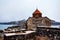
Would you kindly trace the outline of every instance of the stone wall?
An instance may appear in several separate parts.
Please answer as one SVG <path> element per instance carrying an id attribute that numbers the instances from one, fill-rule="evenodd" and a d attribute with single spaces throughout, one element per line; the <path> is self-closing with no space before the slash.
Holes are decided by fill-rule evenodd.
<path id="1" fill-rule="evenodd" d="M 27 21 L 27 29 L 32 29 L 38 27 L 36 26 L 41 26 L 50 27 L 51 23 L 50 24 L 50 19 L 46 18 L 48 17 L 43 17 L 39 18 L 41 17 L 37 18 L 29 17 Z"/>

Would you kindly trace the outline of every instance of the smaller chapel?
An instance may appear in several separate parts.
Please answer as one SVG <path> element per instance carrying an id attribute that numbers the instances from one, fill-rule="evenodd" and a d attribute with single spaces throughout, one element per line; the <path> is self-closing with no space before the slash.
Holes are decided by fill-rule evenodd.
<path id="1" fill-rule="evenodd" d="M 30 30 L 39 26 L 40 27 L 50 27 L 51 23 L 49 18 L 47 17 L 42 17 L 42 13 L 37 9 L 33 12 L 32 17 L 29 17 L 27 20 L 27 29 Z"/>

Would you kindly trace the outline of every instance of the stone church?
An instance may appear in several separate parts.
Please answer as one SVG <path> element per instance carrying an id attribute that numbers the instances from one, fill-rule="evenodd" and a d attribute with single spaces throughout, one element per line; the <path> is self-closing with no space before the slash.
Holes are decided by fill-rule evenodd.
<path id="1" fill-rule="evenodd" d="M 47 17 L 42 17 L 42 13 L 37 9 L 33 12 L 32 17 L 30 17 L 28 18 L 26 24 L 27 22 L 27 29 L 30 30 L 39 26 L 42 27 L 42 26 L 45 27 L 50 27 L 51 23 L 49 18 Z"/>

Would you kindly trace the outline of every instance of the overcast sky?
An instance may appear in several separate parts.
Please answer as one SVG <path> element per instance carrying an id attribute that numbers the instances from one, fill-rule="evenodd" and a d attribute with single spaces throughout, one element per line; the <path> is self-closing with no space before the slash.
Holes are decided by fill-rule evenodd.
<path id="1" fill-rule="evenodd" d="M 60 22 L 60 0 L 0 0 L 0 22 L 4 22 L 15 21 L 26 19 L 31 16 L 32 16 L 32 14 L 35 10 L 37 8 L 42 12 L 43 16 L 47 16 L 49 18 L 53 20 L 58 21 Z"/>

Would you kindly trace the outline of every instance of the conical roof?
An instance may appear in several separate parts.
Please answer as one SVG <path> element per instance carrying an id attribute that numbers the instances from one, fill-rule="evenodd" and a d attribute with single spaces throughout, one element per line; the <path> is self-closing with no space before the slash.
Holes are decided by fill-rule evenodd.
<path id="1" fill-rule="evenodd" d="M 37 9 L 32 13 L 35 14 L 43 14 Z"/>
<path id="2" fill-rule="evenodd" d="M 42 17 L 42 13 L 37 9 L 33 12 L 33 15 L 31 16 L 35 17 L 37 15 L 40 17 Z"/>

